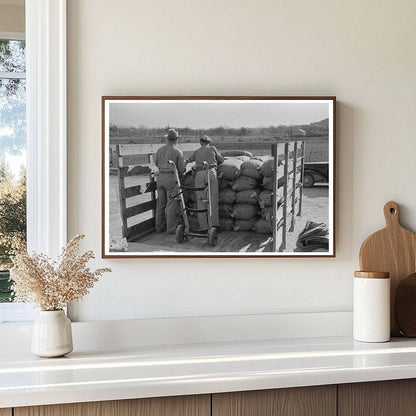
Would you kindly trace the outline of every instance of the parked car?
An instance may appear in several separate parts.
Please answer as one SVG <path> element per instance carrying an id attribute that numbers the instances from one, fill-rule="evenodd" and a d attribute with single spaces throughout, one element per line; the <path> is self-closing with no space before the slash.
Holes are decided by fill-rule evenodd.
<path id="1" fill-rule="evenodd" d="M 303 186 L 306 188 L 314 186 L 316 184 L 328 184 L 329 180 L 329 162 L 308 162 L 304 164 L 304 169 Z"/>

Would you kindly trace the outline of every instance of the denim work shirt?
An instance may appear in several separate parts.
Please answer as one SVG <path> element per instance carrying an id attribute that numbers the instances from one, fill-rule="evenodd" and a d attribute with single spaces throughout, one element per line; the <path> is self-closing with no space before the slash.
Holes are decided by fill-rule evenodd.
<path id="1" fill-rule="evenodd" d="M 224 162 L 224 158 L 217 149 L 213 146 L 202 146 L 194 152 L 190 158 L 190 162 L 195 161 L 195 165 L 198 170 L 204 167 L 203 162 L 207 162 L 210 168 L 216 168 L 220 164 Z"/>
<path id="2" fill-rule="evenodd" d="M 182 175 L 185 171 L 185 166 L 184 159 L 182 151 L 177 148 L 174 144 L 170 144 L 168 143 L 157 150 L 155 158 L 155 163 L 161 173 L 169 173 L 174 171 L 173 166 L 168 163 L 170 159 L 174 162 L 177 168 L 179 175 Z"/>

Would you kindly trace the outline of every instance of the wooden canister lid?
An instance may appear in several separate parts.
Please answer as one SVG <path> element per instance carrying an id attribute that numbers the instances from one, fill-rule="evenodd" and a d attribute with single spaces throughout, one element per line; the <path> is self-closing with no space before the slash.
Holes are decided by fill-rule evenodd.
<path id="1" fill-rule="evenodd" d="M 375 278 L 384 279 L 389 278 L 389 272 L 369 271 L 355 271 L 354 273 L 354 277 L 359 278 Z"/>

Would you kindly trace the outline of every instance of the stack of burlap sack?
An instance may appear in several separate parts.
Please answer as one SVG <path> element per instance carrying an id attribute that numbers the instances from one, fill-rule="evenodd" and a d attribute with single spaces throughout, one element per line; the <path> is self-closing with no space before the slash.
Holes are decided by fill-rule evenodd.
<path id="1" fill-rule="evenodd" d="M 235 156 L 227 156 L 224 163 L 219 166 L 218 171 L 219 195 L 219 213 L 221 230 L 230 231 L 253 231 L 263 234 L 271 235 L 272 231 L 273 167 L 273 160 L 272 156 L 252 157 L 246 152 L 240 152 L 247 154 L 239 156 L 237 151 Z M 192 208 L 197 208 L 196 193 L 192 191 L 184 191 L 185 204 Z M 182 181 L 183 185 L 195 187 L 195 176 L 190 170 Z M 199 229 L 197 213 L 189 213 L 188 217 L 191 229 Z"/>
<path id="2" fill-rule="evenodd" d="M 234 157 L 228 157 L 218 170 L 219 184 L 219 204 L 220 226 L 221 230 L 246 231 L 253 231 L 264 234 L 272 234 L 271 219 L 272 221 L 272 194 L 273 178 L 272 180 L 273 159 L 269 157 L 260 157 L 236 156 Z"/>

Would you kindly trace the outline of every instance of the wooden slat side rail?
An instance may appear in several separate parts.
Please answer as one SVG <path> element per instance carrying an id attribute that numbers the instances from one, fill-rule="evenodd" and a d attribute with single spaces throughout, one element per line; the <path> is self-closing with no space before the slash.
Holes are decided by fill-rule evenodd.
<path id="1" fill-rule="evenodd" d="M 287 222 L 284 218 L 284 208 L 285 202 L 284 189 L 284 185 L 286 181 L 285 174 L 284 160 L 285 156 L 285 145 L 281 143 L 275 143 L 272 145 L 273 169 L 273 190 L 272 207 L 274 207 L 273 211 L 277 214 L 272 216 L 271 220 L 273 233 L 272 246 L 272 250 L 275 252 L 281 251 L 285 248 L 286 232 L 283 225 Z"/>
<path id="2" fill-rule="evenodd" d="M 142 194 L 142 186 L 140 185 L 136 185 L 138 186 L 127 187 L 129 188 L 124 188 L 121 192 L 124 198 L 128 198 L 140 195 Z"/>
<path id="3" fill-rule="evenodd" d="M 301 167 L 300 171 L 301 175 L 299 182 L 300 192 L 299 202 L 298 205 L 297 216 L 301 216 L 302 214 L 303 191 L 304 173 L 305 153 L 305 143 L 303 140 L 301 143 Z"/>
<path id="4" fill-rule="evenodd" d="M 303 150 L 302 145 L 298 145 L 297 150 L 297 161 L 296 163 L 298 168 L 300 168 L 303 159 Z M 302 155 L 302 156 L 298 156 L 301 155 Z"/>
<path id="5" fill-rule="evenodd" d="M 153 199 L 127 208 L 125 211 L 127 218 L 130 218 L 140 214 L 148 211 L 153 210 L 156 208 L 156 201 L 157 200 Z"/>
<path id="6" fill-rule="evenodd" d="M 95 402 L 66 404 L 16 408 L 14 412 L 15 416 L 131 416 L 135 415 L 142 416 L 210 416 L 210 395 L 199 395 L 197 396 L 184 396 L 153 398 L 145 399 L 123 400 Z"/>
<path id="7" fill-rule="evenodd" d="M 271 210 L 277 214 L 271 218 L 273 235 L 272 250 L 274 252 L 278 252 L 282 243 L 280 238 L 278 241 L 279 234 L 278 236 L 278 231 L 277 226 L 279 219 L 277 215 L 278 207 L 278 190 L 279 186 L 278 185 L 279 181 L 278 174 L 279 169 L 278 166 L 279 162 L 278 153 L 278 147 L 276 143 L 272 145 L 273 169 L 273 189 L 272 206 L 273 210 Z"/>
<path id="8" fill-rule="evenodd" d="M 148 162 L 148 154 L 132 154 L 130 155 L 123 155 L 122 158 L 123 162 L 123 166 L 130 166 L 147 164 Z"/>
<path id="9" fill-rule="evenodd" d="M 293 186 L 293 176 L 290 180 L 288 185 L 287 196 L 289 200 L 288 203 L 289 204 L 291 203 L 291 199 L 293 195 L 294 192 L 301 187 L 301 183 L 300 182 L 296 182 L 295 185 L 295 189 Z"/>
<path id="10" fill-rule="evenodd" d="M 278 166 L 277 169 L 277 179 L 280 180 L 284 178 L 284 167 L 282 166 Z"/>
<path id="11" fill-rule="evenodd" d="M 140 185 L 129 187 L 124 188 L 122 191 L 124 198 L 129 198 L 135 196 L 136 196 L 147 193 L 156 191 L 157 187 L 157 185 L 156 181 L 152 181 L 144 186 Z"/>
<path id="12" fill-rule="evenodd" d="M 289 232 L 293 232 L 295 227 L 295 194 L 294 190 L 296 189 L 296 182 L 297 174 L 296 176 L 297 168 L 297 160 L 298 156 L 297 154 L 298 142 L 295 142 L 294 145 L 293 164 L 293 168 L 291 176 L 292 176 L 292 181 L 291 183 L 293 192 L 291 197 L 292 199 L 292 205 L 290 215 L 291 213 Z"/>
<path id="13" fill-rule="evenodd" d="M 146 154 L 145 164 L 134 166 L 124 166 L 126 162 L 129 163 L 135 162 L 132 158 L 138 155 L 134 155 L 120 156 L 120 149 L 122 146 L 118 145 L 117 149 L 119 156 L 119 167 L 118 172 L 120 196 L 120 209 L 122 220 L 122 234 L 129 242 L 137 239 L 154 231 L 155 225 L 156 197 L 156 191 L 157 185 L 155 181 L 154 174 L 155 167 L 152 154 Z M 147 174 L 149 181 L 144 190 L 143 184 L 125 188 L 125 178 L 129 176 L 137 176 Z M 126 199 L 135 196 L 143 194 L 144 193 L 151 193 L 151 200 L 133 206 L 127 207 Z M 152 210 L 152 218 L 146 220 L 132 226 L 128 226 L 128 219 L 140 214 L 148 212 Z"/>
<path id="14" fill-rule="evenodd" d="M 335 416 L 337 408 L 337 398 L 336 385 L 330 386 L 317 386 L 254 391 L 216 394 L 212 395 L 212 415 L 215 416 Z M 375 415 L 375 413 L 368 413 L 367 415 Z"/>
<path id="15" fill-rule="evenodd" d="M 120 174 L 124 179 L 124 177 L 135 176 L 146 175 L 154 172 L 156 169 L 155 165 L 152 163 L 146 163 L 148 164 L 144 164 L 135 166 L 127 166 L 121 167 L 119 168 Z"/>
<path id="16" fill-rule="evenodd" d="M 283 251 L 286 247 L 287 235 L 287 218 L 288 186 L 288 172 L 289 150 L 289 143 L 285 143 L 284 148 L 284 172 L 283 195 L 283 234 L 282 243 L 281 247 L 279 251 Z"/>
<path id="17" fill-rule="evenodd" d="M 121 168 L 117 169 L 118 174 L 118 178 L 119 198 L 120 214 L 122 221 L 122 236 L 125 237 L 127 236 L 127 218 L 125 214 L 126 206 L 126 198 L 123 193 L 123 191 L 125 188 L 124 178 L 122 175 Z M 118 165 L 122 167 L 122 158 L 120 154 L 120 147 L 118 144 L 116 147 L 116 156 L 118 161 Z"/>
<path id="18" fill-rule="evenodd" d="M 279 229 L 283 224 L 282 217 L 283 219 L 283 204 L 279 205 L 278 205 L 276 217 L 276 229 Z M 272 214 L 272 220 L 274 216 Z"/>
<path id="19" fill-rule="evenodd" d="M 155 155 L 151 153 L 149 154 L 138 154 L 126 155 L 122 156 L 123 165 L 121 166 L 148 166 L 149 160 L 149 155 L 153 155 L 154 156 Z M 195 151 L 186 151 L 182 153 L 185 159 L 189 158 L 194 152 Z M 153 165 L 154 166 L 149 166 L 151 167 L 153 171 L 157 168 Z"/>
<path id="20" fill-rule="evenodd" d="M 294 159 L 289 160 L 288 169 L 288 173 L 289 175 L 293 173 L 295 169 L 298 173 L 300 171 L 302 164 L 302 158 L 297 158 L 296 160 Z M 296 169 L 295 167 L 296 165 Z"/>
<path id="21" fill-rule="evenodd" d="M 283 201 L 283 187 L 279 187 L 277 193 L 277 199 L 279 202 L 279 206 Z"/>
<path id="22" fill-rule="evenodd" d="M 158 149 L 164 145 L 164 143 L 158 143 L 156 144 L 136 144 L 118 145 L 120 148 L 120 155 L 124 156 L 129 155 L 143 155 L 152 154 L 156 153 Z M 194 151 L 200 148 L 200 143 L 183 143 L 179 142 L 176 147 L 183 152 L 188 151 Z"/>
<path id="23" fill-rule="evenodd" d="M 127 229 L 126 237 L 128 241 L 133 241 L 138 239 L 154 231 L 155 225 L 155 219 L 154 217 L 146 220 L 140 223 L 136 224 L 132 226 Z"/>
<path id="24" fill-rule="evenodd" d="M 154 203 L 152 210 L 152 215 L 154 219 L 156 216 L 156 189 L 155 189 L 151 191 L 151 199 Z M 149 181 L 151 182 L 155 182 L 155 175 L 153 171 L 149 172 Z M 154 165 L 154 159 L 153 154 L 149 154 L 148 157 L 148 161 L 150 165 Z"/>
<path id="25" fill-rule="evenodd" d="M 110 167 L 117 168 L 118 168 L 119 162 L 116 150 L 116 145 L 110 145 L 109 149 L 110 153 L 109 158 L 110 156 Z"/>

